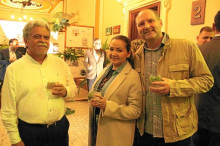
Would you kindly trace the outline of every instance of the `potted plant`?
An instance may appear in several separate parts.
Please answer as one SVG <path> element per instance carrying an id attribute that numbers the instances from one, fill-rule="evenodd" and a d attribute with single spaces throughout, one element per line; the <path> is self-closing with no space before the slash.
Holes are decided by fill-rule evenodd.
<path id="1" fill-rule="evenodd" d="M 71 25 L 69 24 L 69 20 L 75 17 L 75 16 L 73 13 L 72 15 L 62 12 L 58 12 L 56 13 L 52 16 L 51 20 L 48 20 L 44 18 L 43 19 L 48 22 L 51 27 L 51 30 L 54 32 L 60 32 L 65 31 L 65 27 Z"/>
<path id="2" fill-rule="evenodd" d="M 75 50 L 76 49 L 70 48 L 66 48 L 63 53 L 59 52 L 57 53 L 58 57 L 65 59 L 64 60 L 69 62 L 69 66 L 70 65 L 78 66 L 78 57 L 79 57 Z"/>
<path id="3" fill-rule="evenodd" d="M 0 45 L 0 50 L 3 49 L 5 49 L 9 47 L 8 42 L 7 44 L 8 40 L 6 39 L 4 39 L 3 44 Z"/>
<path id="4" fill-rule="evenodd" d="M 0 46 L 0 50 L 3 49 L 5 49 L 9 47 L 9 45 L 3 44 L 1 45 Z"/>
<path id="5" fill-rule="evenodd" d="M 57 32 L 64 31 L 65 27 L 71 24 L 67 23 L 69 22 L 69 20 L 65 18 L 60 18 L 62 19 L 55 18 L 55 20 L 54 18 L 50 24 L 52 25 L 52 31 Z"/>

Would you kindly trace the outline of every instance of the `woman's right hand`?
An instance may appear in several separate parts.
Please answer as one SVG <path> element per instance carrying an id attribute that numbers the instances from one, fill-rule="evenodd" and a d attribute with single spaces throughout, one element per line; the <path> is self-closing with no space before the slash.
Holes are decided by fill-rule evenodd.
<path id="1" fill-rule="evenodd" d="M 90 102 L 92 106 L 97 107 L 101 109 L 105 110 L 106 106 L 106 99 L 101 96 L 102 95 L 95 94 L 94 96 L 96 97 L 92 99 L 91 100 Z"/>

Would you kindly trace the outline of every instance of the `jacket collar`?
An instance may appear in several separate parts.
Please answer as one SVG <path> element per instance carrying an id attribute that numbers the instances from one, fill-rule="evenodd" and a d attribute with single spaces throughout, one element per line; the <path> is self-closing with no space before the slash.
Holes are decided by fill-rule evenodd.
<path id="1" fill-rule="evenodd" d="M 105 97 L 107 101 L 111 96 L 118 88 L 120 85 L 126 78 L 128 74 L 131 70 L 132 68 L 130 64 L 128 63 L 127 63 L 122 70 L 116 77 L 109 86 L 105 93 Z"/>
<path id="2" fill-rule="evenodd" d="M 169 35 L 163 32 L 163 35 L 164 37 L 161 43 L 164 44 L 163 47 L 162 55 L 164 56 L 164 54 L 168 48 L 170 48 L 171 45 L 169 44 L 171 44 L 170 41 Z M 138 48 L 141 48 L 137 50 L 136 53 L 140 58 L 144 52 L 145 43 L 144 43 Z"/>

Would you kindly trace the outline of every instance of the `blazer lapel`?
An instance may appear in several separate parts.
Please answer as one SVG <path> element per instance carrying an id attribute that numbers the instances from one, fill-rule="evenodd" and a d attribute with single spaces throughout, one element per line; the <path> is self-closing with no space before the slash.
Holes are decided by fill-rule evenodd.
<path id="1" fill-rule="evenodd" d="M 131 69 L 132 69 L 129 63 L 129 61 L 122 70 L 116 77 L 109 86 L 105 93 L 104 98 L 105 96 L 106 100 L 110 99 L 111 96 L 116 90 L 124 80 L 127 76 Z"/>
<path id="2" fill-rule="evenodd" d="M 97 78 L 93 84 L 92 88 L 93 90 L 94 86 L 97 82 L 98 81 L 99 81 L 107 69 L 108 67 L 104 68 L 103 70 Z"/>

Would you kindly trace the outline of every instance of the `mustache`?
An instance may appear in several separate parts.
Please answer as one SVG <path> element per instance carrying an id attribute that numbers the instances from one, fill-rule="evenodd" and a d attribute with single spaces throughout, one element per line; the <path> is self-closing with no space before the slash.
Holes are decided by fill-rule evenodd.
<path id="1" fill-rule="evenodd" d="M 37 46 L 43 46 L 47 47 L 49 46 L 45 43 L 38 43 Z"/>

